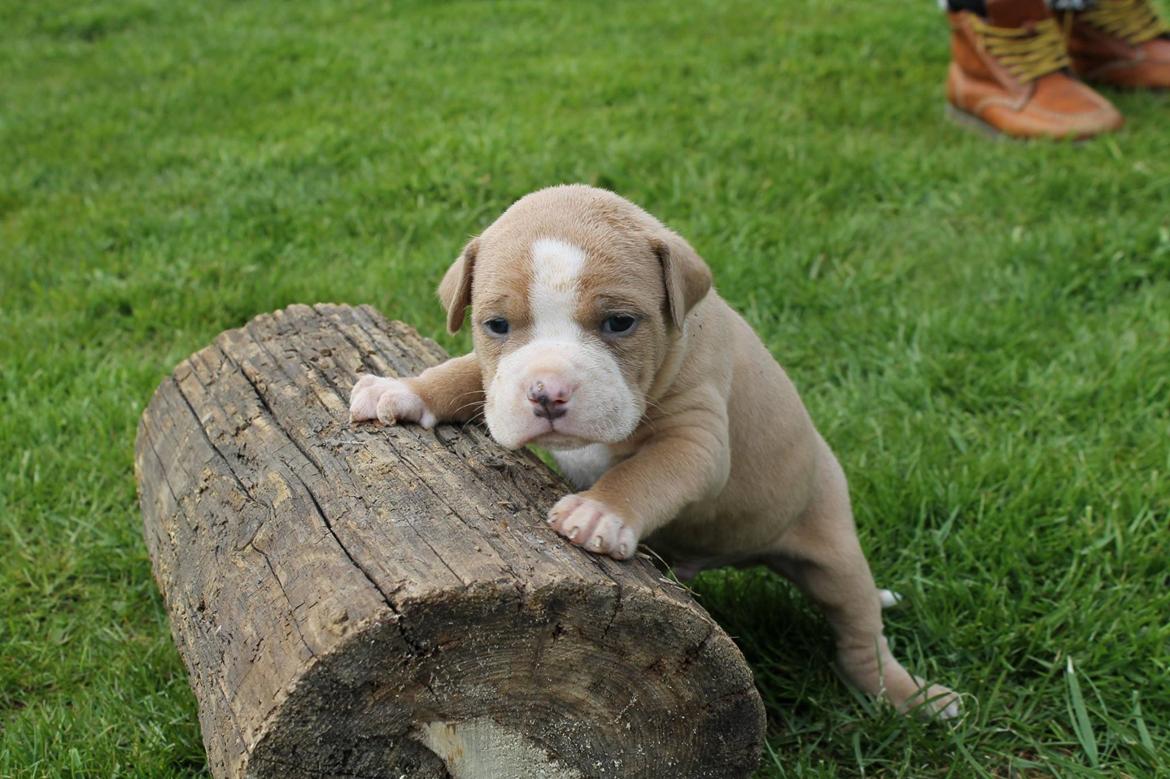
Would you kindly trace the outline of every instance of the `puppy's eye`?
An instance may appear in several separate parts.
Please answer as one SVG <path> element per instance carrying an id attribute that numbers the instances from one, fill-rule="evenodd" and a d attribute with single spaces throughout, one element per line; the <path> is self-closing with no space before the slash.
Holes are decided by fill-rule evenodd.
<path id="1" fill-rule="evenodd" d="M 506 336 L 510 330 L 510 324 L 506 319 L 497 317 L 488 320 L 484 322 L 485 329 L 491 334 L 495 336 Z"/>
<path id="2" fill-rule="evenodd" d="M 638 321 L 636 317 L 626 314 L 616 314 L 609 317 L 602 322 L 601 329 L 602 333 L 608 335 L 623 335 L 628 334 L 633 331 Z"/>

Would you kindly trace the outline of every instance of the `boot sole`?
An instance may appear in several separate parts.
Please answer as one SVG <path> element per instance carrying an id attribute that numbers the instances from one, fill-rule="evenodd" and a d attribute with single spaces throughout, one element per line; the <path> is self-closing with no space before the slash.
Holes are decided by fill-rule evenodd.
<path id="1" fill-rule="evenodd" d="M 962 110 L 947 102 L 944 108 L 945 117 L 958 126 L 966 130 L 971 131 L 990 139 L 1000 141 L 1018 141 L 1023 139 L 1012 136 L 1003 132 L 972 114 Z"/>
<path id="2" fill-rule="evenodd" d="M 1015 136 L 1002 131 L 972 114 L 956 107 L 949 102 L 945 104 L 945 115 L 951 122 L 964 129 L 974 132 L 992 140 L 1004 142 L 1018 143 L 1039 142 L 1071 143 L 1077 145 L 1086 143 L 1099 136 L 1093 135 L 1082 137 L 1073 136 L 1061 137 L 1049 137 L 1039 136 L 1035 137 Z M 1111 133 L 1107 132 L 1098 135 L 1106 135 Z"/>

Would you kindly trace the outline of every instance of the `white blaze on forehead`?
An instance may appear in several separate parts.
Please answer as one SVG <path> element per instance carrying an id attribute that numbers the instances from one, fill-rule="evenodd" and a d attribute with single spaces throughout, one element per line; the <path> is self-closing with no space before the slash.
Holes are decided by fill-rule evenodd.
<path id="1" fill-rule="evenodd" d="M 540 239 L 532 245 L 532 280 L 529 291 L 529 304 L 533 318 L 535 339 L 578 340 L 578 328 L 573 318 L 578 299 L 578 284 L 586 259 L 584 251 L 576 246 L 557 239 Z"/>

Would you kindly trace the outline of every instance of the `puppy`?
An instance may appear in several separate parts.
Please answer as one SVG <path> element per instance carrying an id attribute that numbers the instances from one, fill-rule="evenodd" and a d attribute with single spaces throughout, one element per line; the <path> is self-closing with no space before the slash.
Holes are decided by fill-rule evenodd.
<path id="1" fill-rule="evenodd" d="M 710 269 L 688 243 L 642 209 L 613 193 L 580 185 L 551 187 L 523 197 L 468 245 L 443 277 L 439 291 L 451 333 L 461 329 L 468 307 L 472 310 L 474 351 L 406 379 L 362 376 L 351 393 L 352 419 L 418 423 L 427 429 L 441 422 L 463 422 L 483 414 L 493 439 L 509 449 L 534 444 L 549 450 L 577 492 L 564 497 L 550 510 L 549 522 L 565 539 L 590 551 L 624 561 L 645 540 L 685 579 L 710 566 L 763 564 L 789 578 L 823 609 L 835 633 L 839 668 L 847 680 L 865 693 L 887 699 L 899 709 L 952 718 L 959 712 L 958 696 L 944 686 L 928 686 L 908 673 L 892 655 L 883 634 L 881 607 L 895 596 L 877 589 L 857 538 L 844 472 L 809 417 L 791 381 L 746 322 L 713 291 Z"/>

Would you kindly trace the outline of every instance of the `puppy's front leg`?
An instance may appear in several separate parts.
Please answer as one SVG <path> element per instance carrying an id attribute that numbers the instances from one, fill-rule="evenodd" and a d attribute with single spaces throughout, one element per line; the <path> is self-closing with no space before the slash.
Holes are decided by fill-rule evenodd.
<path id="1" fill-rule="evenodd" d="M 428 430 L 439 422 L 462 422 L 472 419 L 482 412 L 484 395 L 480 365 L 474 352 L 447 361 L 424 371 L 418 376 L 400 379 L 362 374 L 350 392 L 350 414 L 353 421 L 377 419 L 388 425 L 403 422 L 417 423 Z"/>
<path id="2" fill-rule="evenodd" d="M 550 511 L 549 522 L 562 536 L 592 552 L 608 555 L 618 560 L 632 558 L 639 540 L 672 520 L 689 504 L 718 492 L 729 477 L 730 463 L 726 417 L 715 410 L 698 409 L 691 412 L 671 415 L 669 426 L 655 431 L 647 442 L 632 456 L 609 469 L 588 490 L 562 498 Z"/>

